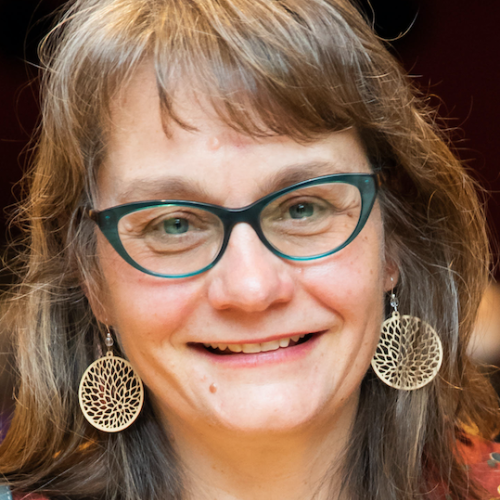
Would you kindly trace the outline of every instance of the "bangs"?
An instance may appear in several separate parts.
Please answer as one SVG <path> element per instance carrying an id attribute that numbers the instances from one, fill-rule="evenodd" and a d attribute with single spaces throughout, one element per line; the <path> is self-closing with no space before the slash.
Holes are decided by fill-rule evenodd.
<path id="1" fill-rule="evenodd" d="M 111 104 L 143 64 L 153 62 L 166 134 L 172 121 L 187 129 L 193 128 L 183 121 L 176 108 L 176 96 L 181 91 L 203 104 L 208 103 L 221 121 L 238 132 L 251 136 L 285 135 L 299 141 L 310 141 L 322 135 L 353 127 L 361 132 L 397 122 L 398 105 L 401 82 L 397 80 L 398 71 L 357 10 L 344 0 L 178 0 L 134 0 L 132 7 L 130 0 L 77 0 L 46 40 L 41 55 L 47 69 L 44 82 L 46 86 L 45 127 L 53 127 L 50 136 L 60 138 L 60 148 L 67 153 L 73 147 L 75 159 L 79 154 L 82 172 L 106 153 L 104 137 L 112 125 Z"/>
<path id="2" fill-rule="evenodd" d="M 296 5 L 293 0 L 283 2 L 264 0 L 213 1 L 199 0 L 176 0 L 159 4 L 160 11 L 151 16 L 156 22 L 152 47 L 161 105 L 166 127 L 171 119 L 184 128 L 192 128 L 181 120 L 175 109 L 175 93 L 182 87 L 192 91 L 194 98 L 198 96 L 209 103 L 223 123 L 242 133 L 252 136 L 287 135 L 299 140 L 309 140 L 322 134 L 362 125 L 369 120 L 366 105 L 366 74 L 370 64 L 366 51 L 344 19 L 326 3 L 312 0 L 307 4 Z"/>

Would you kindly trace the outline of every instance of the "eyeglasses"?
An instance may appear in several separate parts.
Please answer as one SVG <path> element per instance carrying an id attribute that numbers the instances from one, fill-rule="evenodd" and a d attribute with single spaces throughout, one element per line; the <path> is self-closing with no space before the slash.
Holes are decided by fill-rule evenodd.
<path id="1" fill-rule="evenodd" d="M 234 209 L 194 201 L 174 200 L 164 200 L 137 202 L 121 205 L 100 211 L 89 210 L 89 217 L 95 221 L 106 238 L 122 258 L 136 269 L 153 276 L 168 278 L 185 278 L 199 274 L 213 267 L 221 258 L 228 244 L 232 230 L 237 223 L 247 223 L 253 228 L 261 241 L 271 252 L 285 259 L 296 261 L 307 261 L 321 258 L 337 252 L 352 242 L 365 225 L 375 201 L 381 178 L 376 174 L 335 174 L 310 179 L 272 193 L 246 207 Z"/>

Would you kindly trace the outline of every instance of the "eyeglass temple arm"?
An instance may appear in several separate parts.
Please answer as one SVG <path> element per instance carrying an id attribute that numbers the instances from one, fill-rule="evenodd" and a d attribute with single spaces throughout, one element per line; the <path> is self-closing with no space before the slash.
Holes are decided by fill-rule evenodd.
<path id="1" fill-rule="evenodd" d="M 381 187 L 385 182 L 386 178 L 383 172 L 377 172 L 375 175 L 377 189 Z"/>
<path id="2" fill-rule="evenodd" d="M 98 216 L 100 212 L 96 210 L 92 209 L 88 209 L 87 212 L 88 217 L 95 222 L 98 222 Z"/>

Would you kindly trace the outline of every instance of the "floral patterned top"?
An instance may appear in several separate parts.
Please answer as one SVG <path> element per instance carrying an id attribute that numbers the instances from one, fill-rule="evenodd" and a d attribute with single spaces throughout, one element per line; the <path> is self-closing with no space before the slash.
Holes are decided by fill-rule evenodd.
<path id="1" fill-rule="evenodd" d="M 500 443 L 491 442 L 477 437 L 468 436 L 467 440 L 460 443 L 459 447 L 462 454 L 471 478 L 480 486 L 487 491 L 489 496 L 485 496 L 484 500 L 500 500 Z M 448 494 L 445 500 L 452 500 Z"/>

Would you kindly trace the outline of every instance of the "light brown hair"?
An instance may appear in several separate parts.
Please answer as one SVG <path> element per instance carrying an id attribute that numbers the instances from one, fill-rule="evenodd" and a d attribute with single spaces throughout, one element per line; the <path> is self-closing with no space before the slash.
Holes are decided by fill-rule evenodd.
<path id="1" fill-rule="evenodd" d="M 362 383 L 360 404 L 344 469 L 344 488 L 353 500 L 416 500 L 441 482 L 457 500 L 476 494 L 455 450 L 464 424 L 474 425 L 483 436 L 490 438 L 495 428 L 496 400 L 464 353 L 488 273 L 488 249 L 483 214 L 472 182 L 447 145 L 423 99 L 414 91 L 398 64 L 347 0 L 76 0 L 43 44 L 43 114 L 34 166 L 27 177 L 30 191 L 15 220 L 25 228 L 24 252 L 19 256 L 21 280 L 6 303 L 3 323 L 15 338 L 18 376 L 16 409 L 10 430 L 0 448 L 0 471 L 15 490 L 42 490 L 55 497 L 166 500 L 183 498 L 182 468 L 149 400 L 136 424 L 120 434 L 106 435 L 91 428 L 79 411 L 77 393 L 79 379 L 102 346 L 102 332 L 89 307 L 86 293 L 98 297 L 100 284 L 99 265 L 95 257 L 94 225 L 84 216 L 96 193 L 96 174 L 105 155 L 110 102 L 144 60 L 152 60 L 167 133 L 172 120 L 187 128 L 175 112 L 175 91 L 188 81 L 194 94 L 209 100 L 220 118 L 232 128 L 254 137 L 281 133 L 303 142 L 354 126 L 361 137 L 374 170 L 381 172 L 385 180 L 379 197 L 385 226 L 387 256 L 399 263 L 400 275 L 397 291 L 402 312 L 420 317 L 435 327 L 444 343 L 444 361 L 438 379 L 419 391 L 403 392 L 386 387 L 369 371 Z"/>

